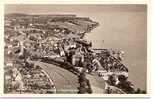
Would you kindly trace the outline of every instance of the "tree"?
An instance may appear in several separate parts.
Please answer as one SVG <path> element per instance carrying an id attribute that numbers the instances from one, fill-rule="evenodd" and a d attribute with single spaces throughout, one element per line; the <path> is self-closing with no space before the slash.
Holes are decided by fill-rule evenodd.
<path id="1" fill-rule="evenodd" d="M 116 81 L 115 75 L 111 75 L 110 77 L 109 75 L 108 82 L 109 84 L 113 86 L 115 85 Z"/>
<path id="2" fill-rule="evenodd" d="M 137 88 L 137 91 L 136 89 L 135 94 L 146 94 L 146 91 L 144 90 L 139 89 L 141 88 Z"/>
<path id="3" fill-rule="evenodd" d="M 127 82 L 127 77 L 126 77 L 123 75 L 119 75 L 118 78 L 119 82 L 117 86 L 117 87 L 121 89 L 127 93 L 131 93 L 129 94 L 135 93 L 135 92 L 132 86 L 134 85 L 130 82 L 128 80 Z"/>

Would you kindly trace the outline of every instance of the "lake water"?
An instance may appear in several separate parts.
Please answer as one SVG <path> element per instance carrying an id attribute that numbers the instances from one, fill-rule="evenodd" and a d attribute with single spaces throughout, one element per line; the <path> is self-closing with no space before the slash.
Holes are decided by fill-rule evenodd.
<path id="1" fill-rule="evenodd" d="M 93 42 L 93 48 L 101 48 L 116 49 L 123 50 L 125 53 L 124 57 L 123 62 L 128 67 L 129 71 L 129 79 L 135 86 L 140 88 L 142 89 L 146 89 L 146 82 L 147 62 L 147 45 L 146 20 L 146 13 L 142 12 L 124 12 L 110 13 L 104 12 L 100 14 L 99 15 L 98 13 L 96 17 L 92 17 L 101 24 L 90 33 L 88 33 L 85 35 L 85 39 L 86 39 Z"/>

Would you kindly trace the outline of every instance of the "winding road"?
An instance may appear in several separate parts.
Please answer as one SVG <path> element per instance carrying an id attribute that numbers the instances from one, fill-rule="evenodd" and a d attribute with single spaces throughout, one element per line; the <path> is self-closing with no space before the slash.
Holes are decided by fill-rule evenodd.
<path id="1" fill-rule="evenodd" d="M 59 94 L 65 94 L 63 93 L 70 94 L 76 94 L 78 91 L 79 84 L 78 81 L 78 77 L 74 74 L 67 70 L 52 64 L 45 63 L 37 61 L 34 62 L 34 63 L 42 68 L 48 75 L 53 82 L 55 86 L 56 90 L 56 93 Z"/>
<path id="2" fill-rule="evenodd" d="M 32 61 L 34 64 L 40 66 L 48 75 L 54 85 L 55 85 L 57 95 L 58 94 L 77 94 L 79 85 L 78 79 L 77 75 L 76 75 L 69 71 L 65 69 L 60 67 L 53 64 L 50 64 L 38 61 Z M 105 83 L 104 79 L 99 78 L 98 75 L 95 75 L 87 74 L 87 78 L 90 82 L 91 86 L 92 89 L 94 94 L 103 94 L 104 92 L 105 87 Z"/>

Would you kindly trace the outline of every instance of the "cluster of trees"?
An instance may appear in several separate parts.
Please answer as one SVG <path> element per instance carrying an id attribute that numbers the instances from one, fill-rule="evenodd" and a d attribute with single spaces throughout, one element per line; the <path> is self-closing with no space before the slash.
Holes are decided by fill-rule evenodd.
<path id="1" fill-rule="evenodd" d="M 116 86 L 121 89 L 125 92 L 129 94 L 134 94 L 135 90 L 134 91 L 133 85 L 129 80 L 128 82 L 128 78 L 123 75 L 122 75 L 118 76 L 118 78 L 119 82 Z"/>
<path id="2" fill-rule="evenodd" d="M 146 94 L 146 91 L 144 90 L 139 89 L 141 88 L 137 88 L 135 92 L 135 94 Z"/>
<path id="3" fill-rule="evenodd" d="M 140 90 L 142 89 L 138 88 L 135 90 L 134 86 L 129 80 L 128 82 L 128 77 L 123 76 L 125 75 L 119 75 L 118 77 L 118 81 L 119 81 L 116 85 L 116 80 L 115 75 L 111 75 L 108 80 L 107 82 L 110 86 L 114 86 L 120 89 L 124 92 L 128 94 L 146 94 L 146 91 L 144 90 Z"/>
<path id="4" fill-rule="evenodd" d="M 92 92 L 92 91 L 89 80 L 87 79 L 85 73 L 80 73 L 79 78 L 79 83 L 80 85 L 78 89 L 79 89 L 79 92 L 77 93 L 82 94 L 88 93 L 91 94 Z"/>

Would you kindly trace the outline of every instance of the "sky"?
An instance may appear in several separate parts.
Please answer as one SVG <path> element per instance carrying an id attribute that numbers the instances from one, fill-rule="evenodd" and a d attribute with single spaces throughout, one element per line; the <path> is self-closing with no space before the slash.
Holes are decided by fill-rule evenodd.
<path id="1" fill-rule="evenodd" d="M 125 53 L 123 62 L 126 64 L 129 69 L 129 80 L 133 82 L 136 87 L 138 87 L 142 89 L 146 89 L 146 83 L 147 83 L 146 79 L 147 75 L 146 76 L 147 70 L 147 7 L 148 6 L 139 4 L 137 5 L 85 5 L 82 4 L 78 5 L 32 5 L 34 4 L 27 5 L 23 4 L 25 5 L 5 5 L 5 13 L 17 13 L 38 14 L 76 14 L 77 16 L 84 17 L 88 17 L 94 21 L 99 22 L 100 25 L 92 31 L 85 36 L 85 38 L 93 42 L 93 47 L 115 49 L 123 50 Z"/>

